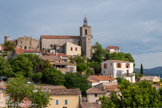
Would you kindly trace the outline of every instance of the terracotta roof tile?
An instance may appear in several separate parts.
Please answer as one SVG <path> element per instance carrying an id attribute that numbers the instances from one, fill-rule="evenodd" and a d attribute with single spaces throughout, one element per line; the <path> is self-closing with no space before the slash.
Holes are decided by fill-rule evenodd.
<path id="1" fill-rule="evenodd" d="M 41 39 L 80 39 L 80 36 L 75 36 L 61 35 L 41 35 Z"/>
<path id="2" fill-rule="evenodd" d="M 129 63 L 133 63 L 134 62 L 120 60 L 107 60 L 105 61 L 117 62 Z"/>
<path id="3" fill-rule="evenodd" d="M 39 50 L 28 50 L 20 48 L 15 48 L 15 52 L 17 55 L 25 53 L 41 53 L 41 51 Z"/>
<path id="4" fill-rule="evenodd" d="M 64 89 L 58 88 L 60 89 L 51 89 L 49 92 L 50 95 L 80 95 L 81 93 L 80 89 Z"/>
<path id="5" fill-rule="evenodd" d="M 108 85 L 110 86 L 105 86 L 106 91 L 109 92 L 113 92 L 111 91 L 117 92 L 121 91 L 118 89 L 118 85 Z"/>
<path id="6" fill-rule="evenodd" d="M 148 80 L 149 81 L 153 81 L 153 79 L 157 76 L 141 76 L 143 77 L 139 80 L 141 81 Z"/>
<path id="7" fill-rule="evenodd" d="M 97 88 L 93 87 L 89 89 L 85 92 L 88 94 L 96 94 L 94 93 L 98 94 L 96 93 L 101 94 L 105 94 L 105 91 L 99 88 Z"/>
<path id="8" fill-rule="evenodd" d="M 117 46 L 108 46 L 107 49 L 121 49 Z"/>
<path id="9" fill-rule="evenodd" d="M 56 56 L 68 57 L 69 56 L 63 53 L 56 53 Z"/>
<path id="10" fill-rule="evenodd" d="M 92 79 L 98 81 L 103 81 L 112 80 L 110 81 L 114 80 L 115 80 L 115 79 L 107 75 L 92 75 L 87 78 Z"/>
<path id="11" fill-rule="evenodd" d="M 86 102 L 82 102 L 81 104 L 81 108 L 101 108 L 101 104 L 94 103 Z"/>
<path id="12" fill-rule="evenodd" d="M 41 59 L 45 61 L 46 60 L 51 61 L 49 62 L 61 61 L 60 57 L 56 56 L 39 56 Z"/>

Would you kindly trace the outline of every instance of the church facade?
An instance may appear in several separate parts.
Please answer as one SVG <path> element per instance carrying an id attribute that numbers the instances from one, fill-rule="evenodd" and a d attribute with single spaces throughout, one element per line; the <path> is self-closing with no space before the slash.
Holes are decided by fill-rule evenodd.
<path id="1" fill-rule="evenodd" d="M 80 27 L 80 34 L 79 36 L 75 36 L 61 35 L 41 35 L 40 40 L 40 49 L 42 50 L 49 51 L 47 50 L 52 50 L 56 53 L 65 53 L 66 51 L 66 46 L 67 42 L 73 44 L 83 47 L 79 50 L 83 50 L 81 51 L 84 57 L 90 58 L 91 56 L 91 36 L 92 38 L 91 31 L 91 26 L 88 26 L 88 23 L 86 18 L 85 16 L 83 26 Z M 71 50 L 77 51 L 77 48 L 75 48 L 75 50 L 71 48 Z"/>

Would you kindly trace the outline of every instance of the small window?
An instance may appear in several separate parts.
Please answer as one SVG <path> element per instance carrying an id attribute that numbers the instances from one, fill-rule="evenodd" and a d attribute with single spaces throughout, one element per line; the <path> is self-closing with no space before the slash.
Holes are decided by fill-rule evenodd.
<path id="1" fill-rule="evenodd" d="M 117 68 L 121 68 L 121 63 L 117 63 Z"/>
<path id="2" fill-rule="evenodd" d="M 42 65 L 39 65 L 39 68 L 42 69 Z"/>
<path id="3" fill-rule="evenodd" d="M 60 104 L 59 103 L 58 99 L 57 101 L 56 99 L 56 105 Z"/>
<path id="4" fill-rule="evenodd" d="M 85 29 L 85 35 L 87 35 L 87 29 Z"/>
<path id="5" fill-rule="evenodd" d="M 95 97 L 97 97 L 97 94 L 95 94 Z"/>
<path id="6" fill-rule="evenodd" d="M 126 68 L 130 68 L 130 64 L 128 62 L 126 65 Z"/>
<path id="7" fill-rule="evenodd" d="M 24 48 L 25 49 L 27 49 L 26 45 Z"/>
<path id="8" fill-rule="evenodd" d="M 71 51 L 73 51 L 73 48 L 71 46 Z"/>
<path id="9" fill-rule="evenodd" d="M 66 101 L 65 99 L 65 105 L 69 104 L 68 103 L 67 99 Z"/>
<path id="10" fill-rule="evenodd" d="M 77 51 L 77 47 L 76 46 L 75 51 Z"/>
<path id="11" fill-rule="evenodd" d="M 105 62 L 104 67 L 104 69 L 107 69 L 107 64 Z"/>
<path id="12" fill-rule="evenodd" d="M 53 44 L 51 44 L 50 47 L 53 47 Z"/>

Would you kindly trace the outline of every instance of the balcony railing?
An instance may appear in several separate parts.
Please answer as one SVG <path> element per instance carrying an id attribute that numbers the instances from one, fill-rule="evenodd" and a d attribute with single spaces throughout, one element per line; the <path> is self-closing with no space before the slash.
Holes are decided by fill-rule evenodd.
<path id="1" fill-rule="evenodd" d="M 122 74 L 115 74 L 118 76 L 134 76 L 136 74 L 132 73 L 126 73 Z"/>

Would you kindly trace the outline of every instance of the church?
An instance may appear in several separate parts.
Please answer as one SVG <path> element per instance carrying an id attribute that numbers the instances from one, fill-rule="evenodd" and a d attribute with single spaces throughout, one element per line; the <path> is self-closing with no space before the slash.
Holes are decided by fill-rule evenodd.
<path id="1" fill-rule="evenodd" d="M 26 36 L 22 37 L 20 37 L 14 40 L 10 40 L 10 36 L 5 36 L 5 42 L 10 41 L 14 42 L 18 48 L 26 49 L 31 50 L 40 50 L 46 52 L 50 52 L 55 54 L 59 53 L 63 53 L 70 56 L 82 55 L 87 58 L 91 58 L 92 53 L 91 42 L 92 35 L 91 32 L 91 26 L 88 25 L 87 18 L 85 17 L 84 19 L 83 26 L 80 27 L 80 35 L 76 36 L 62 35 L 42 35 L 40 36 L 40 40 L 34 39 L 31 37 Z"/>
<path id="2" fill-rule="evenodd" d="M 92 36 L 91 31 L 91 26 L 88 25 L 87 18 L 85 17 L 84 19 L 83 26 L 80 27 L 80 35 L 76 36 L 62 35 L 41 35 L 40 40 L 40 50 L 53 52 L 54 53 L 64 53 L 68 55 L 81 55 L 81 51 L 84 57 L 91 58 L 91 40 Z"/>

